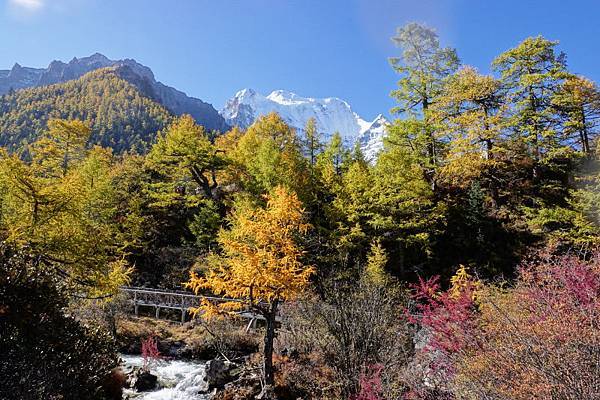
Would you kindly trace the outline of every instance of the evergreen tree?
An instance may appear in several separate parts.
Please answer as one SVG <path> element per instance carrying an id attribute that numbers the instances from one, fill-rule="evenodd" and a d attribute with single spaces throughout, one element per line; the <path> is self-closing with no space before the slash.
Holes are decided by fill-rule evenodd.
<path id="1" fill-rule="evenodd" d="M 19 90 L 0 97 L 0 146 L 4 146 L 13 151 L 21 151 L 47 131 L 50 119 L 79 120 L 87 124 L 91 130 L 89 141 L 94 144 L 110 147 L 118 154 L 126 151 L 145 153 L 155 138 L 157 132 L 165 128 L 173 118 L 170 112 L 161 105 L 141 93 L 135 86 L 120 78 L 116 72 L 110 69 L 99 69 L 76 79 L 59 84 Z"/>
<path id="2" fill-rule="evenodd" d="M 305 136 L 304 145 L 304 152 L 308 158 L 311 167 L 314 167 L 316 163 L 318 154 L 322 151 L 322 144 L 320 141 L 320 137 L 319 133 L 317 129 L 316 121 L 314 118 L 310 118 L 306 123 L 304 131 Z"/>
<path id="3" fill-rule="evenodd" d="M 161 187 L 159 201 L 167 201 L 183 192 L 193 195 L 200 191 L 206 199 L 215 200 L 217 196 L 216 192 L 218 187 L 217 176 L 218 170 L 224 167 L 225 162 L 219 151 L 210 141 L 207 134 L 202 126 L 197 125 L 191 116 L 184 115 L 171 124 L 164 134 L 160 134 L 157 140 L 147 157 L 149 167 L 158 173 L 170 178 Z"/>
<path id="4" fill-rule="evenodd" d="M 459 64 L 459 59 L 454 49 L 441 47 L 438 36 L 432 29 L 415 23 L 410 23 L 398 29 L 397 34 L 392 39 L 396 45 L 402 49 L 402 56 L 391 59 L 392 66 L 401 76 L 398 84 L 399 88 L 393 91 L 392 96 L 400 103 L 391 112 L 405 115 L 406 119 L 395 121 L 389 131 L 388 144 L 407 147 L 415 156 L 415 160 L 421 166 L 424 175 L 435 191 L 436 185 L 436 174 L 438 166 L 443 156 L 444 149 L 434 122 L 431 118 L 430 106 L 435 103 L 442 92 L 447 77 L 457 69 Z"/>
<path id="5" fill-rule="evenodd" d="M 228 174 L 238 178 L 237 185 L 254 196 L 257 202 L 262 201 L 262 195 L 281 185 L 293 190 L 304 202 L 310 195 L 310 189 L 307 184 L 309 180 L 308 162 L 302 154 L 300 141 L 296 136 L 295 131 L 289 127 L 281 117 L 275 113 L 260 117 L 240 138 L 228 156 L 231 163 L 231 168 L 237 170 Z"/>
<path id="6" fill-rule="evenodd" d="M 451 76 L 433 109 L 433 116 L 439 124 L 444 140 L 447 144 L 447 152 L 443 165 L 440 169 L 440 178 L 446 182 L 463 188 L 468 187 L 475 181 L 486 180 L 486 186 L 490 191 L 494 204 L 498 202 L 498 187 L 502 177 L 498 176 L 497 169 L 506 156 L 506 150 L 502 136 L 506 122 L 506 98 L 500 81 L 491 76 L 480 75 L 473 67 L 464 67 Z"/>
<path id="7" fill-rule="evenodd" d="M 135 245 L 139 233 L 133 198 L 115 185 L 119 173 L 118 162 L 110 150 L 97 147 L 84 151 L 83 144 L 88 131 L 82 123 L 70 121 L 54 121 L 51 125 L 54 129 L 33 145 L 32 160 L 27 162 L 14 155 L 5 154 L 0 161 L 0 175 L 4 184 L 0 227 L 6 234 L 7 242 L 15 246 L 28 246 L 70 283 L 78 286 L 92 295 L 103 294 L 112 291 L 127 281 L 130 271 L 125 260 L 129 247 Z"/>
<path id="8" fill-rule="evenodd" d="M 533 174 L 535 179 L 539 177 L 539 163 L 551 162 L 553 158 L 563 156 L 567 149 L 558 134 L 559 122 L 552 101 L 554 95 L 558 93 L 564 80 L 568 75 L 566 68 L 566 56 L 562 53 L 556 54 L 555 48 L 558 43 L 539 36 L 526 39 L 516 47 L 505 52 L 496 58 L 493 63 L 494 68 L 501 74 L 502 81 L 509 92 L 512 103 L 511 130 L 516 144 L 525 146 L 529 157 L 534 160 Z"/>

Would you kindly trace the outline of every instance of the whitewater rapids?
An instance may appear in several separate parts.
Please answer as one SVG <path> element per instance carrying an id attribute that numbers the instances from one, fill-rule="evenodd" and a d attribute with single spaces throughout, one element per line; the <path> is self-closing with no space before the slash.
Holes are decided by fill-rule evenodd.
<path id="1" fill-rule="evenodd" d="M 161 360 L 152 364 L 150 368 L 150 372 L 158 377 L 158 389 L 151 391 L 139 393 L 129 389 L 124 390 L 124 399 L 149 400 L 207 400 L 211 398 L 211 395 L 203 394 L 197 394 L 203 386 L 203 379 L 205 375 L 205 363 L 200 362 L 176 360 Z M 123 362 L 122 367 L 126 373 L 133 367 L 139 367 L 143 365 L 143 360 L 141 356 L 133 355 L 121 355 Z"/>

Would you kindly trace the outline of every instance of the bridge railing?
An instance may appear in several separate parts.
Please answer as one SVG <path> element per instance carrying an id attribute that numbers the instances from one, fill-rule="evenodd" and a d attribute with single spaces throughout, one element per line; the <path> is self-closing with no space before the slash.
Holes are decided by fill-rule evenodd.
<path id="1" fill-rule="evenodd" d="M 172 309 L 181 311 L 181 321 L 184 322 L 189 309 L 201 305 L 202 300 L 205 299 L 214 303 L 233 302 L 243 302 L 243 300 L 226 298 L 197 295 L 189 292 L 181 291 L 172 291 L 160 289 L 137 287 L 120 287 L 121 292 L 125 293 L 129 302 L 133 304 L 135 316 L 139 315 L 139 306 L 150 306 L 155 308 L 155 318 L 160 318 L 160 309 Z M 262 316 L 250 310 L 243 310 L 239 312 L 239 316 L 251 320 L 263 319 Z"/>

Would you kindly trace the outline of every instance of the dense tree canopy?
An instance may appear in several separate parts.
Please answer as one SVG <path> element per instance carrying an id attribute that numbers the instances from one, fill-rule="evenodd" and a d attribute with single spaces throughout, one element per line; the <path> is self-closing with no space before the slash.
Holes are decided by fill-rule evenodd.
<path id="1" fill-rule="evenodd" d="M 78 283 L 93 291 L 117 287 L 127 279 L 126 262 L 123 257 L 128 247 L 134 245 L 138 232 L 135 211 L 131 206 L 133 200 L 126 191 L 115 185 L 122 171 L 115 167 L 117 163 L 110 150 L 98 147 L 87 150 L 85 145 L 90 132 L 86 125 L 78 121 L 51 120 L 49 133 L 34 143 L 30 161 L 24 161 L 15 155 L 5 154 L 0 160 L 0 172 L 4 188 L 3 192 L 1 222 L 7 241 L 14 244 L 30 246 L 37 252 L 61 274 L 68 276 L 72 283 Z"/>
<path id="2" fill-rule="evenodd" d="M 21 90 L 0 97 L 0 144 L 12 150 L 22 150 L 46 130 L 48 120 L 55 118 L 83 120 L 91 127 L 91 142 L 112 148 L 118 153 L 125 151 L 144 152 L 148 150 L 156 133 L 167 125 L 172 118 L 171 114 L 163 107 L 149 98 L 142 95 L 136 87 L 121 78 L 113 71 L 106 69 L 101 69 L 85 75 L 79 79 L 59 84 Z"/>

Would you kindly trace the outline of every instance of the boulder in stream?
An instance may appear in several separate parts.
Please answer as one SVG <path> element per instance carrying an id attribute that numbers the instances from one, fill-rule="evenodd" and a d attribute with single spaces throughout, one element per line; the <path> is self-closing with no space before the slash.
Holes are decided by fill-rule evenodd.
<path id="1" fill-rule="evenodd" d="M 135 367 L 129 374 L 127 382 L 129 387 L 134 389 L 139 392 L 152 390 L 156 388 L 157 384 L 157 376 L 141 368 Z"/>

